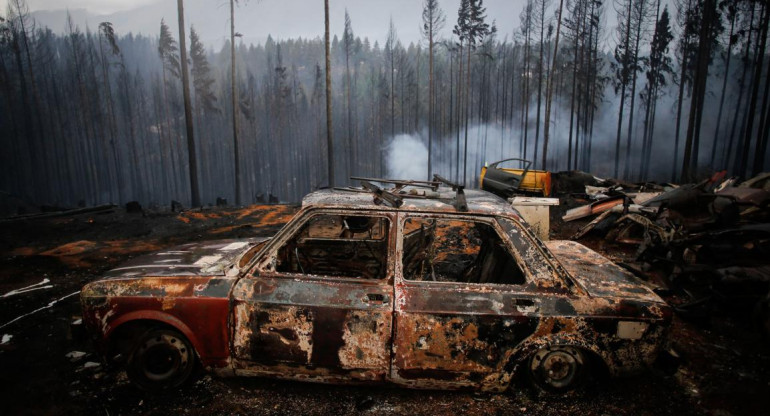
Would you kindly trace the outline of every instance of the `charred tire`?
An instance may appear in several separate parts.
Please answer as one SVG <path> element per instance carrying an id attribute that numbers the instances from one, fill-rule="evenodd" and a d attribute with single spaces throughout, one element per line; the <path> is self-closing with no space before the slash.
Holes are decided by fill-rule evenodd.
<path id="1" fill-rule="evenodd" d="M 587 366 L 586 356 L 577 348 L 568 346 L 550 346 L 537 351 L 529 358 L 527 368 L 530 380 L 534 386 L 543 391 L 550 393 L 565 393 L 579 387 L 583 382 Z"/>
<path id="2" fill-rule="evenodd" d="M 145 391 L 160 391 L 172 389 L 182 385 L 191 378 L 195 365 L 195 353 L 190 342 L 181 334 L 175 330 L 163 329 L 151 329 L 139 338 L 130 355 L 127 364 L 127 373 L 130 380 Z"/>

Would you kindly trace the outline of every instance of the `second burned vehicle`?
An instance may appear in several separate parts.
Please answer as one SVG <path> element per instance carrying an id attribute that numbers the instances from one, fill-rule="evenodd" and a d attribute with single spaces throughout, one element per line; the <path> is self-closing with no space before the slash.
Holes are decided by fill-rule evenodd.
<path id="1" fill-rule="evenodd" d="M 271 376 L 290 379 L 339 383 L 389 382 L 416 388 L 476 388 L 488 391 L 504 391 L 516 375 L 524 375 L 542 389 L 559 392 L 575 388 L 589 369 L 605 370 L 612 375 L 635 371 L 653 362 L 662 347 L 671 317 L 670 308 L 638 279 L 605 258 L 577 243 L 565 241 L 540 242 L 506 201 L 485 192 L 439 186 L 439 182 L 386 182 L 395 186 L 387 191 L 364 179 L 364 188 L 324 190 L 307 195 L 298 214 L 272 238 L 190 244 L 144 256 L 83 287 L 81 296 L 86 324 L 108 358 L 125 361 L 130 379 L 144 389 L 164 389 L 179 386 L 190 378 L 197 363 L 220 374 Z"/>

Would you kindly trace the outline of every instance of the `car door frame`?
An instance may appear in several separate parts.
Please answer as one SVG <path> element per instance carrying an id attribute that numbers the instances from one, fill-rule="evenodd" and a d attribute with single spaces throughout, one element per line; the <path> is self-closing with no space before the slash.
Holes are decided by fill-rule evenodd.
<path id="1" fill-rule="evenodd" d="M 460 213 L 431 213 L 401 212 L 398 217 L 397 253 L 403 253 L 404 224 L 407 218 L 420 217 L 463 220 L 485 223 L 493 227 L 523 272 L 527 283 L 520 285 L 480 283 L 444 282 L 406 280 L 403 274 L 403 258 L 396 258 L 393 340 L 394 351 L 390 377 L 393 382 L 413 387 L 442 388 L 479 387 L 486 390 L 501 390 L 508 387 L 510 375 L 506 366 L 515 347 L 534 333 L 539 323 L 542 295 L 535 272 L 524 260 L 524 254 L 519 251 L 521 244 L 514 244 L 510 235 L 493 216 L 471 215 Z"/>
<path id="2" fill-rule="evenodd" d="M 394 267 L 397 215 L 394 211 L 316 207 L 303 210 L 258 253 L 249 271 L 236 284 L 231 295 L 231 352 L 235 373 L 247 375 L 269 375 L 277 377 L 342 383 L 385 380 L 390 372 L 391 356 Z M 305 224 L 317 215 L 347 215 L 380 217 L 388 219 L 386 259 L 386 276 L 382 279 L 361 279 L 275 271 L 277 251 L 298 234 Z M 289 352 L 267 351 L 270 344 L 276 348 L 287 347 Z M 261 359 L 254 357 L 267 352 Z"/>

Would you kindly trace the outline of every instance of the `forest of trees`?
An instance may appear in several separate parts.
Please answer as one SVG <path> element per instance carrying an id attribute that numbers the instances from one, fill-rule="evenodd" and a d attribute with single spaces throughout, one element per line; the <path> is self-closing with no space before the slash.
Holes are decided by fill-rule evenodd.
<path id="1" fill-rule="evenodd" d="M 474 187 L 482 164 L 510 157 L 531 159 L 536 169 L 584 171 L 627 180 L 692 181 L 721 169 L 745 179 L 767 168 L 770 113 L 770 65 L 766 51 L 770 13 L 767 0 L 527 0 L 519 16 L 487 16 L 482 0 L 457 0 L 458 20 L 449 21 L 436 0 L 423 0 L 423 39 L 403 43 L 392 20 L 383 43 L 355 36 L 355 16 L 348 15 L 331 42 L 332 114 L 335 186 L 347 185 L 349 176 L 388 176 L 400 162 L 424 167 L 421 180 L 435 172 Z M 298 201 L 308 192 L 328 185 L 324 38 L 271 39 L 259 45 L 226 42 L 219 51 L 201 43 L 193 22 L 186 22 L 184 43 L 165 24 L 178 16 L 158 16 L 158 36 L 132 35 L 105 21 L 93 28 L 76 26 L 70 18 L 61 34 L 35 24 L 23 0 L 10 0 L 0 19 L 0 191 L 40 204 L 89 205 L 137 200 L 145 204 L 191 203 L 190 163 L 193 159 L 201 204 L 212 204 L 218 197 L 247 204 L 278 197 L 281 201 Z M 411 139 L 427 148 L 420 160 L 388 160 L 396 137 Z M 187 133 L 183 93 L 182 44 L 189 60 L 192 136 Z M 495 21 L 518 20 L 516 33 L 498 33 Z M 230 39 L 237 40 L 237 9 Z M 438 34 L 446 25 L 453 35 L 442 39 Z M 193 138 L 195 158 L 190 158 L 188 137 Z"/>

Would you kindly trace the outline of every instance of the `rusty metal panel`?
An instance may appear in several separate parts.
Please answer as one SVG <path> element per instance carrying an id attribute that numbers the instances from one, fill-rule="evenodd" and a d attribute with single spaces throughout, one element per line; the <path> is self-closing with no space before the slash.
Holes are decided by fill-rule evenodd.
<path id="1" fill-rule="evenodd" d="M 488 287 L 475 289 L 454 284 L 421 282 L 399 285 L 397 291 L 400 300 L 396 306 L 395 321 L 394 360 L 390 376 L 395 382 L 416 387 L 435 387 L 442 386 L 446 388 L 466 386 L 485 387 L 489 380 L 497 380 L 502 377 L 510 350 L 533 333 L 537 320 L 535 316 L 538 308 L 535 300 L 512 293 L 490 292 Z"/>
<path id="2" fill-rule="evenodd" d="M 513 253 L 524 270 L 528 270 L 531 280 L 540 292 L 559 293 L 569 293 L 575 291 L 574 285 L 560 262 L 553 256 L 544 242 L 535 237 L 534 233 L 526 224 L 518 219 L 507 216 L 501 216 L 497 218 L 497 222 L 504 232 L 503 234 L 510 242 L 513 248 Z"/>
<path id="3" fill-rule="evenodd" d="M 396 275 L 396 292 L 393 361 L 390 376 L 394 382 L 414 387 L 429 388 L 455 388 L 469 386 L 491 389 L 500 388 L 500 379 L 506 379 L 504 368 L 510 357 L 511 348 L 532 334 L 537 321 L 534 317 L 538 309 L 538 300 L 521 292 L 528 285 L 509 285 L 422 281 L 412 282 L 404 280 L 402 268 L 398 267 Z M 401 264 L 404 241 L 400 239 L 397 246 L 397 261 Z M 436 219 L 464 220 L 474 219 L 455 216 L 433 215 Z M 399 232 L 404 235 L 406 214 L 399 217 Z M 429 231 L 436 232 L 436 227 Z"/>
<path id="4" fill-rule="evenodd" d="M 284 365 L 294 366 L 293 373 L 310 375 L 322 370 L 340 378 L 357 377 L 355 373 L 366 370 L 366 377 L 383 379 L 389 365 L 391 328 L 392 289 L 389 283 L 367 284 L 354 281 L 336 281 L 320 278 L 255 277 L 239 281 L 234 291 L 234 328 L 233 353 L 237 368 L 263 374 L 272 367 Z"/>
<path id="5" fill-rule="evenodd" d="M 628 271 L 620 267 L 605 257 L 576 242 L 558 240 L 548 242 L 547 245 L 551 251 L 561 262 L 571 275 L 591 295 L 603 297 L 617 297 L 632 298 L 652 302 L 663 302 L 656 294 Z"/>
<path id="6" fill-rule="evenodd" d="M 229 336 L 227 328 L 229 309 L 228 292 L 235 279 L 198 277 L 147 277 L 140 279 L 122 280 L 118 279 L 102 280 L 87 285 L 81 293 L 85 325 L 100 337 L 103 348 L 107 348 L 109 339 L 114 330 L 123 324 L 135 320 L 146 320 L 159 322 L 176 328 L 185 334 L 193 344 L 204 366 L 220 366 L 225 365 L 229 352 Z"/>
<path id="7" fill-rule="evenodd" d="M 624 275 L 607 280 L 602 297 L 590 298 L 579 288 L 573 293 L 560 290 L 552 282 L 565 282 L 567 272 L 542 244 L 532 244 L 526 230 L 516 226 L 513 219 L 500 219 L 519 259 L 523 261 L 536 284 L 512 285 L 406 281 L 401 269 L 397 268 L 395 290 L 394 357 L 390 376 L 394 382 L 413 387 L 452 388 L 471 386 L 487 390 L 505 389 L 515 373 L 524 370 L 522 364 L 538 349 L 554 345 L 571 345 L 593 353 L 604 361 L 612 374 L 638 369 L 651 363 L 665 340 L 665 328 L 670 318 L 670 310 L 658 297 L 635 281 L 626 281 Z M 646 330 L 632 339 L 619 336 L 617 322 L 624 317 L 630 321 L 642 322 Z M 584 257 L 582 264 L 598 262 L 591 254 L 570 245 L 567 250 Z M 608 269 L 607 260 L 602 259 L 597 266 Z M 402 240 L 396 250 L 404 250 Z M 401 233 L 404 226 L 400 221 Z"/>
<path id="8" fill-rule="evenodd" d="M 371 273 L 357 278 L 346 276 L 327 276 L 300 272 L 303 268 L 288 268 L 292 271 L 276 271 L 280 249 L 314 214 L 304 216 L 266 250 L 268 261 L 260 261 L 254 272 L 238 282 L 233 291 L 233 363 L 236 373 L 270 375 L 296 379 L 339 382 L 384 380 L 390 366 L 393 296 L 393 264 L 390 260 L 395 245 L 394 227 L 387 228 L 382 240 L 383 258 L 384 277 L 376 279 L 380 273 Z M 351 211 L 322 210 L 316 214 L 350 214 Z M 373 217 L 387 218 L 393 225 L 395 216 L 379 214 Z M 344 262 L 338 262 L 336 267 L 344 267 Z M 282 371 L 289 366 L 291 371 Z"/>

